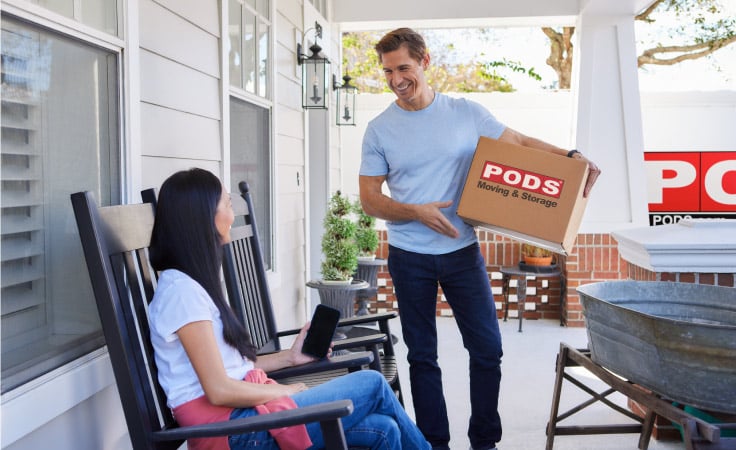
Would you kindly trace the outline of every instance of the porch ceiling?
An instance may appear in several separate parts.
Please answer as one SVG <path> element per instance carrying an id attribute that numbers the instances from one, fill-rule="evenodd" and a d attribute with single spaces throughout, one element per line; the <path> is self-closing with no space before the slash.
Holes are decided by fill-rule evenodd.
<path id="1" fill-rule="evenodd" d="M 597 15 L 632 15 L 641 11 L 655 0 L 515 0 L 511 1 L 491 0 L 463 0 L 459 1 L 435 0 L 426 0 L 419 2 L 412 0 L 336 0 L 332 2 L 333 12 L 332 22 L 340 23 L 344 30 L 372 29 L 379 28 L 391 28 L 395 26 L 436 27 L 493 25 L 502 21 L 507 25 L 538 22 L 542 19 L 545 23 L 574 24 L 575 17 L 584 12 Z"/>

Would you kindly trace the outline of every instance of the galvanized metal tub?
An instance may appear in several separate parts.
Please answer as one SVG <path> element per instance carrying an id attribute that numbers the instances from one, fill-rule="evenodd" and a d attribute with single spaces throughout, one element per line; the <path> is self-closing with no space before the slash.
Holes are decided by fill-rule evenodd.
<path id="1" fill-rule="evenodd" d="M 713 286 L 687 283 L 630 281 L 613 281 L 584 285 L 577 288 L 583 308 L 592 361 L 621 376 L 672 400 L 707 410 L 736 414 L 736 288 Z"/>

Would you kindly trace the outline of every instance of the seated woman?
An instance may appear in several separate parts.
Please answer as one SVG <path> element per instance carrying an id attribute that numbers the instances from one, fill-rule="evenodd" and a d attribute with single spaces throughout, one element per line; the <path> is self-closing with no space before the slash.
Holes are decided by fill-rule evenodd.
<path id="1" fill-rule="evenodd" d="M 230 228 L 234 220 L 230 198 L 217 177 L 208 171 L 196 168 L 175 173 L 164 182 L 160 190 L 150 248 L 150 256 L 154 269 L 161 271 L 156 292 L 149 309 L 150 330 L 160 382 L 177 421 L 184 426 L 237 418 L 342 399 L 352 399 L 354 412 L 342 420 L 348 445 L 377 449 L 430 449 L 429 445 L 402 407 L 381 374 L 372 370 L 357 371 L 310 389 L 303 384 L 280 385 L 267 378 L 264 372 L 311 361 L 312 357 L 302 354 L 301 348 L 308 325 L 304 326 L 290 349 L 257 357 L 247 332 L 240 324 L 226 301 L 220 280 L 223 244 L 229 241 Z M 219 438 L 189 439 L 188 449 L 300 449 L 324 447 L 319 423 Z"/>

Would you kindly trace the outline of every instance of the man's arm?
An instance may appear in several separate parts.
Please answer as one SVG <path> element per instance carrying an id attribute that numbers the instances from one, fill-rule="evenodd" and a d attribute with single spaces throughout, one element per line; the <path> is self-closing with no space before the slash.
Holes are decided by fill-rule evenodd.
<path id="1" fill-rule="evenodd" d="M 543 141 L 523 134 L 510 128 L 506 128 L 498 140 L 541 150 L 548 151 L 563 156 L 567 155 L 568 151 Z M 573 155 L 573 158 L 586 161 L 589 167 L 589 173 L 583 195 L 587 197 L 595 182 L 601 172 L 599 168 L 594 163 L 578 152 Z"/>
<path id="2" fill-rule="evenodd" d="M 359 178 L 360 201 L 364 211 L 369 215 L 389 221 L 406 221 L 417 220 L 437 232 L 454 238 L 459 236 L 459 232 L 442 213 L 440 209 L 452 206 L 452 201 L 435 202 L 424 204 L 413 204 L 401 203 L 383 194 L 382 186 L 387 176 L 360 176 Z"/>

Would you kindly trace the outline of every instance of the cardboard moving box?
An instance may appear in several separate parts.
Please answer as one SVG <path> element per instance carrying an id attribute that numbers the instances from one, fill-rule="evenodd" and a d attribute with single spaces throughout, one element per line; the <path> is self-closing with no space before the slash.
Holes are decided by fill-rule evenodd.
<path id="1" fill-rule="evenodd" d="M 582 195 L 588 170 L 586 162 L 548 152 L 480 137 L 467 177 L 457 212 L 467 223 L 565 255 L 572 251 L 587 201 Z"/>

